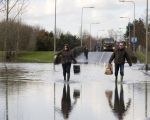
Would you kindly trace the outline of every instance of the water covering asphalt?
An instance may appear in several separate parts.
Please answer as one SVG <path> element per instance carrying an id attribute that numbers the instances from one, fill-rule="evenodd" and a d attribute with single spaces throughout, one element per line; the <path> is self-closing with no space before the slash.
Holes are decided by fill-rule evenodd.
<path id="1" fill-rule="evenodd" d="M 82 53 L 77 59 L 81 68 L 80 74 L 73 74 L 73 64 L 71 70 L 71 79 L 69 83 L 65 83 L 62 78 L 62 65 L 56 65 L 54 70 L 53 64 L 45 63 L 6 63 L 8 69 L 6 70 L 4 66 L 4 63 L 0 63 L 0 120 L 67 120 L 122 120 L 147 120 L 150 116 L 150 72 L 146 72 L 140 69 L 143 64 L 134 64 L 131 68 L 125 63 L 125 74 L 124 79 L 122 85 L 120 81 L 115 86 L 114 76 L 112 75 L 109 76 L 104 74 L 105 67 L 103 66 L 108 62 L 111 52 L 90 52 L 88 61 L 87 61 Z"/>

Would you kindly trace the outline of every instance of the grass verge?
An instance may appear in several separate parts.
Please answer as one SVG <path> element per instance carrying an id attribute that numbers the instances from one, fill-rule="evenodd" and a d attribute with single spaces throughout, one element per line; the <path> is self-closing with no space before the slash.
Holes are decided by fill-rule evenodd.
<path id="1" fill-rule="evenodd" d="M 17 61 L 20 62 L 32 62 L 45 63 L 49 63 L 53 62 L 53 52 L 51 51 L 33 51 L 31 52 L 25 52 L 19 53 L 18 58 L 17 56 Z"/>

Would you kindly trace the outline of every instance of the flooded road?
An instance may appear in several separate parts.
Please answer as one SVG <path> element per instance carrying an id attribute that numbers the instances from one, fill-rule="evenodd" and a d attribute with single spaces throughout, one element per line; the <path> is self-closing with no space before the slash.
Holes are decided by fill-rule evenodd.
<path id="1" fill-rule="evenodd" d="M 81 64 L 81 74 L 74 74 L 72 67 L 71 70 L 71 81 L 67 84 L 63 82 L 62 71 L 61 65 L 55 66 L 55 72 L 53 69 L 53 64 L 33 63 L 7 63 L 7 73 L 3 63 L 0 63 L 0 120 L 144 120 L 150 116 L 150 73 L 139 70 L 142 65 L 138 64 L 134 65 L 131 68 L 125 65 L 125 75 L 124 79 L 123 84 L 119 83 L 115 86 L 114 76 L 108 76 L 104 75 L 104 64 L 103 64 L 106 59 L 100 57 L 102 54 L 95 53 L 101 58 L 101 61 L 94 58 L 97 64 Z M 108 55 L 104 54 L 102 55 L 108 57 Z M 77 59 L 80 61 L 82 57 Z M 87 62 L 90 63 L 90 60 Z"/>

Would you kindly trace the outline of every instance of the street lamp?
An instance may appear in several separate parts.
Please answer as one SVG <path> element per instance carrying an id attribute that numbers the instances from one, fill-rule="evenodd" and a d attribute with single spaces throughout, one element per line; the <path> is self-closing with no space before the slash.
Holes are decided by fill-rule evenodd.
<path id="1" fill-rule="evenodd" d="M 119 0 L 119 2 L 129 2 L 133 4 L 134 8 L 134 27 L 133 36 L 135 39 L 135 2 L 133 1 L 123 1 Z M 135 44 L 133 47 L 133 51 L 135 54 Z"/>
<path id="2" fill-rule="evenodd" d="M 54 29 L 54 56 L 56 52 L 56 2 L 58 1 L 55 0 L 55 16 Z M 55 72 L 55 64 L 53 64 L 53 68 Z"/>
<path id="3" fill-rule="evenodd" d="M 54 29 L 54 55 L 56 51 L 56 0 L 55 1 L 55 16 Z"/>
<path id="4" fill-rule="evenodd" d="M 125 19 L 124 18 L 129 20 L 129 47 L 131 42 L 131 41 L 130 28 L 130 18 L 128 17 L 119 17 L 121 18 Z"/>
<path id="5" fill-rule="evenodd" d="M 86 8 L 95 8 L 93 7 L 82 7 L 81 18 L 81 48 L 83 44 L 83 40 L 82 29 L 83 17 L 83 10 Z"/>
<path id="6" fill-rule="evenodd" d="M 146 5 L 146 51 L 145 55 L 146 53 L 145 58 L 145 69 L 147 72 L 148 68 L 148 0 L 147 0 Z"/>
<path id="7" fill-rule="evenodd" d="M 90 23 L 90 52 L 91 50 L 91 26 L 95 24 L 101 24 L 99 23 Z"/>

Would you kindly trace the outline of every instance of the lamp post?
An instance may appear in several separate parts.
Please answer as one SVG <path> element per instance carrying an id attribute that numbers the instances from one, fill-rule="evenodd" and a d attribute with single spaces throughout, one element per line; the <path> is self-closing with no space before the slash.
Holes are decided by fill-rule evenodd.
<path id="1" fill-rule="evenodd" d="M 125 18 L 126 19 L 127 18 L 129 21 L 129 46 L 130 48 L 131 41 L 130 28 L 130 18 L 129 17 L 119 17 L 121 18 Z"/>
<path id="2" fill-rule="evenodd" d="M 56 51 L 56 2 L 58 1 L 55 0 L 55 16 L 54 29 L 54 55 Z"/>
<path id="3" fill-rule="evenodd" d="M 82 30 L 83 18 L 83 10 L 86 8 L 95 8 L 93 7 L 82 7 L 81 18 L 81 48 L 83 45 L 83 39 Z"/>
<path id="4" fill-rule="evenodd" d="M 90 23 L 90 52 L 92 50 L 91 47 L 92 49 L 91 42 L 91 29 L 92 25 L 97 24 L 101 24 L 99 23 Z"/>
<path id="5" fill-rule="evenodd" d="M 135 2 L 133 1 L 124 1 L 118 0 L 121 2 L 129 2 L 133 4 L 134 8 L 134 27 L 133 36 L 135 39 Z M 133 45 L 133 51 L 135 54 L 135 45 Z"/>
<path id="6" fill-rule="evenodd" d="M 147 72 L 148 68 L 148 0 L 147 0 L 146 5 L 146 51 L 145 55 L 146 53 L 145 58 L 145 69 Z"/>
<path id="7" fill-rule="evenodd" d="M 55 0 L 55 15 L 54 28 L 54 50 L 53 51 L 55 56 L 56 50 L 56 11 L 57 13 L 56 8 L 57 6 L 56 5 L 57 1 Z M 55 64 L 53 64 L 53 68 L 55 72 Z M 54 57 L 54 59 L 55 59 L 55 58 Z"/>

